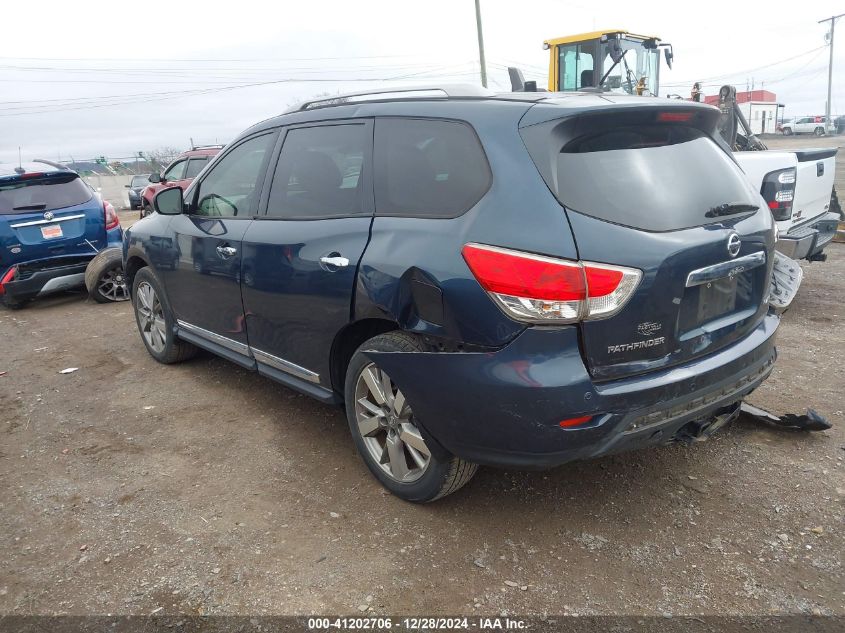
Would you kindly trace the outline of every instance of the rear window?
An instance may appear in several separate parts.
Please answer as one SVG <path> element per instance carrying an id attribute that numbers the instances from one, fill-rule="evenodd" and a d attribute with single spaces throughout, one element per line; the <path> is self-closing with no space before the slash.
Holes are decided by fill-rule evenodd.
<path id="1" fill-rule="evenodd" d="M 93 195 L 92 190 L 79 179 L 75 173 L 66 177 L 59 177 L 25 180 L 17 180 L 10 182 L 0 182 L 0 214 L 11 214 L 24 213 L 30 211 L 44 211 L 55 210 L 84 203 L 90 200 Z"/>
<path id="2" fill-rule="evenodd" d="M 552 162 L 545 170 L 541 164 L 543 150 L 537 147 L 536 136 L 527 144 L 551 190 L 562 204 L 571 210 L 614 223 L 654 232 L 678 230 L 720 221 L 723 217 L 706 217 L 709 209 L 727 204 L 760 206 L 759 195 L 752 189 L 736 164 L 707 134 L 696 128 L 674 125 L 638 125 L 600 130 L 573 138 L 562 135 L 547 135 L 544 144 L 562 142 L 558 149 L 547 153 Z"/>
<path id="3" fill-rule="evenodd" d="M 193 158 L 189 159 L 185 175 L 184 176 L 185 179 L 195 178 L 206 165 L 208 161 L 208 157 L 204 157 L 200 158 Z"/>
<path id="4" fill-rule="evenodd" d="M 375 170 L 375 201 L 377 215 L 403 215 L 433 217 L 457 217 L 473 206 L 491 186 L 491 175 L 485 154 L 473 129 L 465 123 L 456 121 L 425 119 L 385 118 L 376 121 L 374 154 Z"/>

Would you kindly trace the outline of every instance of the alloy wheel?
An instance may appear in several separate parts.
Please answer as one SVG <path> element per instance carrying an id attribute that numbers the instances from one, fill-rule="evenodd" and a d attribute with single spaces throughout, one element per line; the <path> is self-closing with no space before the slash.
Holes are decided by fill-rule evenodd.
<path id="1" fill-rule="evenodd" d="M 124 301 L 129 299 L 129 292 L 122 266 L 104 271 L 97 281 L 97 292 L 102 296 L 110 301 Z"/>
<path id="2" fill-rule="evenodd" d="M 157 353 L 163 353 L 166 343 L 166 328 L 162 304 L 153 287 L 145 281 L 137 286 L 136 311 L 142 335 L 151 349 Z"/>
<path id="3" fill-rule="evenodd" d="M 372 458 L 389 477 L 400 483 L 409 483 L 417 480 L 424 474 L 430 463 L 431 453 L 414 421 L 413 413 L 403 394 L 393 383 L 389 376 L 371 362 L 365 366 L 358 377 L 355 392 L 355 414 L 357 425 L 365 446 Z"/>

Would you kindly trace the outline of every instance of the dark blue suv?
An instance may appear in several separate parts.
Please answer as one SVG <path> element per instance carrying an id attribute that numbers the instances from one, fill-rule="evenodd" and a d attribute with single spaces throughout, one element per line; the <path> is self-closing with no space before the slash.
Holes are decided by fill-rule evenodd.
<path id="1" fill-rule="evenodd" d="M 325 402 L 344 404 L 355 444 L 371 472 L 392 492 L 410 501 L 432 501 L 465 485 L 480 464 L 533 468 L 707 434 L 737 415 L 740 400 L 760 384 L 773 368 L 777 319 L 767 306 L 775 237 L 772 215 L 746 180 L 716 131 L 718 109 L 688 102 L 589 94 L 515 93 L 497 96 L 471 86 L 384 94 L 367 93 L 313 102 L 251 128 L 228 146 L 188 188 L 163 190 L 156 196 L 156 212 L 131 227 L 124 243 L 124 260 L 142 340 L 153 357 L 164 364 L 185 360 L 201 347 Z"/>

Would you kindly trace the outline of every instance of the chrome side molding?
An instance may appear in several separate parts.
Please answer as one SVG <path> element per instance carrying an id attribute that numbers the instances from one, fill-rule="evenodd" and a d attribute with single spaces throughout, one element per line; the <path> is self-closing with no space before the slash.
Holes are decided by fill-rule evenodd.
<path id="1" fill-rule="evenodd" d="M 319 376 L 318 374 L 284 359 L 251 347 L 250 349 L 257 362 L 267 365 L 271 367 L 312 383 L 319 383 Z"/>
<path id="2" fill-rule="evenodd" d="M 85 218 L 85 213 L 65 216 L 55 217 L 49 220 L 44 219 L 32 221 L 23 222 L 10 225 L 11 228 L 20 228 L 30 226 L 49 224 L 53 224 L 64 221 L 76 219 Z"/>
<path id="3" fill-rule="evenodd" d="M 178 319 L 177 326 L 194 335 L 233 351 L 255 359 L 257 362 L 312 383 L 319 384 L 320 380 L 319 374 L 279 357 L 257 349 L 229 338 Z"/>

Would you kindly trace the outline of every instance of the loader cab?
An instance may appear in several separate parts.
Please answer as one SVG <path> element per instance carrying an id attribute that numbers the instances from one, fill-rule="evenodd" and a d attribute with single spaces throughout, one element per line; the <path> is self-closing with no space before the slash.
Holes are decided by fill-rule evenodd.
<path id="1" fill-rule="evenodd" d="M 671 67 L 672 53 L 670 43 L 661 43 L 658 37 L 637 35 L 620 30 L 608 30 L 570 36 L 544 41 L 544 47 L 550 51 L 548 90 L 556 92 L 578 91 L 585 89 L 593 89 L 615 93 L 657 97 L 659 88 L 660 48 L 664 48 L 667 65 Z"/>

